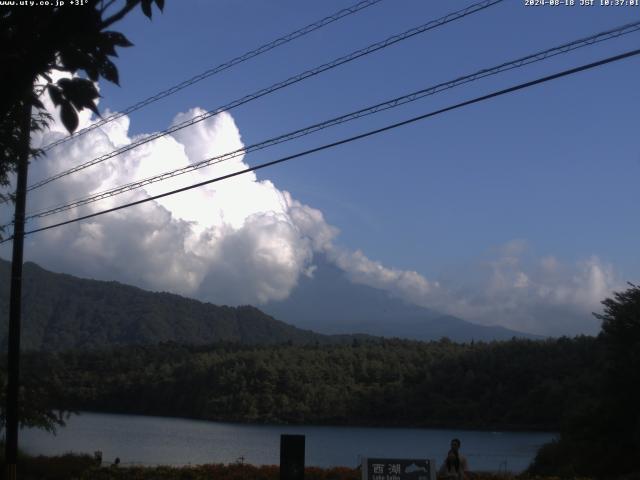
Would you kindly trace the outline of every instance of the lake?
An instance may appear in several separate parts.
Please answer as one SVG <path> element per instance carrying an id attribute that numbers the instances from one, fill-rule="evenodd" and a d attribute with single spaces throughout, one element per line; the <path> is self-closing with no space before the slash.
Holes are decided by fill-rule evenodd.
<path id="1" fill-rule="evenodd" d="M 306 436 L 306 465 L 326 467 L 333 466 L 356 467 L 360 455 L 374 457 L 435 458 L 439 466 L 447 454 L 450 439 L 456 437 L 462 440 L 461 452 L 467 456 L 471 470 L 519 472 L 526 468 L 535 455 L 537 448 L 555 437 L 555 433 L 525 432 L 498 432 L 433 429 L 383 428 L 319 426 L 282 426 L 225 423 L 173 418 L 111 414 L 81 413 L 70 418 L 65 428 L 59 430 L 56 436 L 34 429 L 21 430 L 20 447 L 28 453 L 50 455 L 72 452 L 93 454 L 97 450 L 103 451 L 103 461 L 111 464 L 116 456 L 126 465 L 179 465 L 213 463 L 233 463 L 243 456 L 244 462 L 256 465 L 279 463 L 279 443 L 281 434 L 302 434 Z"/>

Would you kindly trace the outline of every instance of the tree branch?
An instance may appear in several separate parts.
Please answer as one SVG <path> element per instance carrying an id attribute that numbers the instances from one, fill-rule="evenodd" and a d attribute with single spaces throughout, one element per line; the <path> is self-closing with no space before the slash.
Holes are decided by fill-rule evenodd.
<path id="1" fill-rule="evenodd" d="M 101 30 L 108 27 L 114 23 L 124 18 L 127 14 L 137 6 L 139 2 L 137 1 L 135 2 L 129 3 L 123 8 L 118 12 L 103 21 L 101 25 Z"/>
<path id="2" fill-rule="evenodd" d="M 104 14 L 105 11 L 112 5 L 117 1 L 115 0 L 109 0 L 105 6 L 104 3 L 101 9 L 101 13 Z"/>

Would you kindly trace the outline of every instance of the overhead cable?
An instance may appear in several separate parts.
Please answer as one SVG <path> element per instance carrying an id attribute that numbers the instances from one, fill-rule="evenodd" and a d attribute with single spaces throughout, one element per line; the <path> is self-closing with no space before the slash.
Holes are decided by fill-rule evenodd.
<path id="1" fill-rule="evenodd" d="M 440 114 L 454 110 L 547 82 L 628 58 L 640 54 L 640 48 L 587 64 L 523 83 L 431 112 L 344 139 L 251 167 L 218 177 L 129 203 L 57 223 L 25 232 L 26 235 L 35 233 L 74 223 L 145 203 L 210 184 L 269 167 L 315 153 L 359 140 L 420 121 Z M 14 237 L 10 237 L 1 241 L 0 244 L 7 242 Z"/>
<path id="2" fill-rule="evenodd" d="M 222 106 L 199 115 L 191 119 L 172 126 L 164 131 L 157 132 L 118 149 L 77 166 L 44 179 L 29 186 L 27 190 L 30 191 L 41 187 L 53 181 L 100 163 L 152 141 L 205 120 L 217 114 L 237 107 L 286 87 L 342 65 L 364 56 L 385 48 L 412 37 L 451 22 L 455 21 L 499 3 L 505 0 L 484 0 L 430 22 L 390 37 L 383 41 L 375 43 L 369 46 L 289 78 Z"/>
<path id="3" fill-rule="evenodd" d="M 45 152 L 57 146 L 102 126 L 123 116 L 129 114 L 212 76 L 264 53 L 295 40 L 323 27 L 378 3 L 383 0 L 364 0 L 324 18 L 270 42 L 192 77 L 126 108 L 119 112 L 114 113 L 70 135 L 48 144 L 41 149 Z"/>
<path id="4" fill-rule="evenodd" d="M 27 215 L 26 220 L 45 217 L 133 190 L 180 175 L 236 158 L 243 155 L 302 137 L 318 131 L 366 116 L 397 107 L 440 92 L 487 77 L 537 62 L 584 47 L 632 33 L 640 30 L 640 21 L 638 21 L 583 38 L 497 65 L 493 67 L 480 70 L 472 74 L 467 75 L 423 89 L 365 108 L 318 123 L 254 144 L 203 160 L 178 169 L 172 170 L 97 193 L 68 203 Z"/>

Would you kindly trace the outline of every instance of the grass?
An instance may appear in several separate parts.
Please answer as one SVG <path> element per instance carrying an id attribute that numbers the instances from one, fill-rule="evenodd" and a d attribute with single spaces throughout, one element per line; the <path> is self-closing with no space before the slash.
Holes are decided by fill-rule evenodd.
<path id="1" fill-rule="evenodd" d="M 35 457 L 21 454 L 18 465 L 18 478 L 24 480 L 182 480 L 279 480 L 279 467 L 274 465 L 270 466 L 255 466 L 247 464 L 211 464 L 195 466 L 175 467 L 165 466 L 149 467 L 97 466 L 93 457 L 88 455 L 68 454 L 51 457 L 39 456 Z M 358 469 L 343 467 L 326 468 L 305 467 L 305 480 L 361 480 L 361 473 Z M 559 480 L 554 477 L 529 477 L 504 474 L 474 473 L 469 475 L 469 480 Z M 2 468 L 0 479 L 4 480 L 6 473 Z"/>

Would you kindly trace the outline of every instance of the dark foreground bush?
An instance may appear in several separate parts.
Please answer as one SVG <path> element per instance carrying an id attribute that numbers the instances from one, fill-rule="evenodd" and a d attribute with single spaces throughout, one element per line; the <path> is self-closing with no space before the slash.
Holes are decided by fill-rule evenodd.
<path id="1" fill-rule="evenodd" d="M 34 457 L 22 454 L 19 457 L 17 466 L 18 476 L 21 480 L 66 480 L 76 478 L 80 478 L 88 471 L 94 468 L 96 464 L 94 458 L 88 455 L 67 454 L 59 456 L 50 457 L 40 456 Z M 6 476 L 4 457 L 2 454 L 2 466 L 0 475 L 0 479 L 5 480 Z"/>
<path id="2" fill-rule="evenodd" d="M 554 476 L 564 478 L 571 478 L 577 476 L 576 468 L 570 459 L 574 459 L 573 449 L 568 446 L 565 442 L 560 442 L 555 440 L 542 446 L 538 451 L 534 460 L 526 472 L 531 475 L 544 476 Z"/>
<path id="3" fill-rule="evenodd" d="M 163 466 L 153 467 L 117 467 L 111 466 L 97 467 L 93 458 L 87 455 L 66 454 L 54 457 L 33 457 L 22 455 L 18 467 L 18 477 L 22 480 L 159 480 L 279 480 L 279 467 L 274 465 L 270 466 L 256 466 L 245 464 L 214 464 L 178 467 Z M 361 480 L 361 470 L 346 467 L 322 468 L 308 466 L 305 470 L 305 480 Z M 534 476 L 528 475 L 517 476 L 486 473 L 471 473 L 468 480 L 558 480 L 557 476 L 550 477 L 538 475 Z M 590 480 L 585 478 L 581 479 L 571 475 L 566 476 L 575 480 Z M 6 472 L 2 469 L 0 479 L 6 479 Z M 629 478 L 624 480 L 640 480 L 640 478 Z"/>
<path id="4" fill-rule="evenodd" d="M 88 470 L 79 478 L 85 480 L 206 480 L 279 480 L 279 466 L 256 466 L 244 464 L 232 464 L 228 465 L 218 464 L 197 466 L 182 467 L 107 467 Z M 305 480 L 360 480 L 360 472 L 355 469 L 338 467 L 327 469 L 308 466 L 305 470 Z"/>

